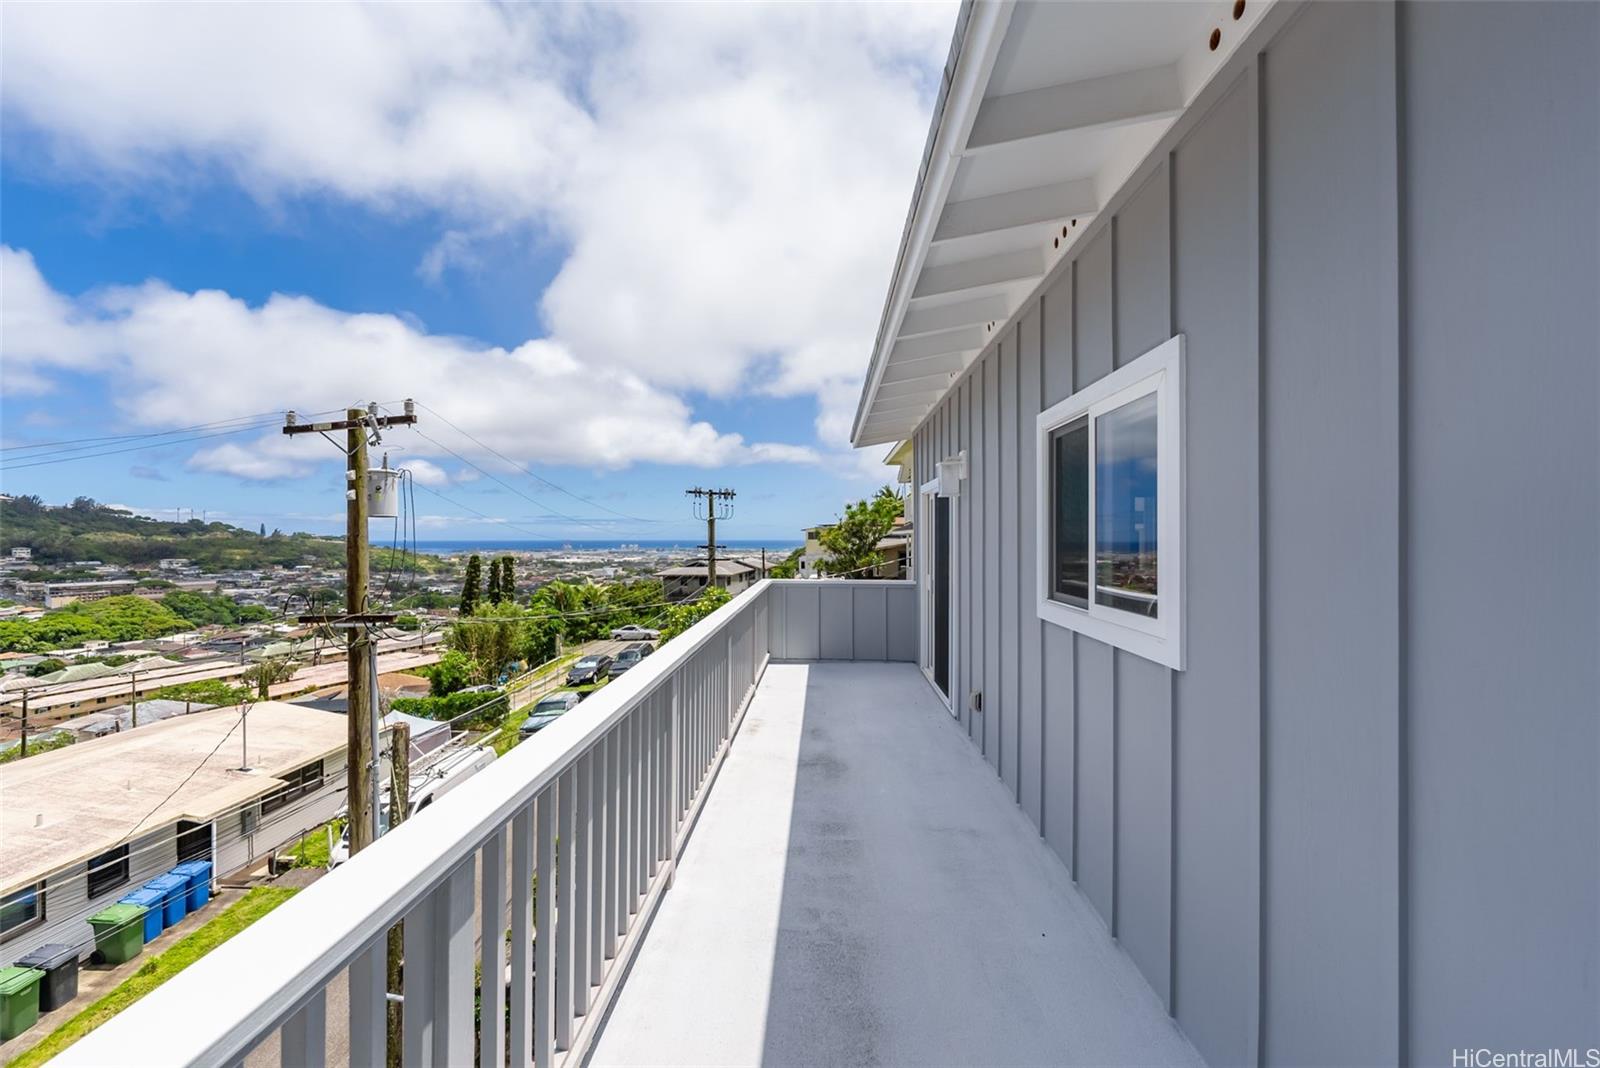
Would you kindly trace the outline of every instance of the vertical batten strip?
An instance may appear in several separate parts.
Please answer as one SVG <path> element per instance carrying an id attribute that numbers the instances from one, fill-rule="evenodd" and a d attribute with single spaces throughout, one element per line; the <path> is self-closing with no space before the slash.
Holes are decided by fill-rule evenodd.
<path id="1" fill-rule="evenodd" d="M 593 828 L 592 783 L 594 750 L 592 748 L 579 758 L 576 764 L 575 789 L 575 818 L 576 826 L 572 897 L 573 993 L 573 1014 L 580 1016 L 587 1013 L 589 1003 L 590 971 L 591 887 L 593 883 Z"/>

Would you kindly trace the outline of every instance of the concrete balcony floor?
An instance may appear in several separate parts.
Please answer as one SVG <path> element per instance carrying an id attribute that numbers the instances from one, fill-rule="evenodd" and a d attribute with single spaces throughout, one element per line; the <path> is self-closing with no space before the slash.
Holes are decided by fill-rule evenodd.
<path id="1" fill-rule="evenodd" d="M 769 665 L 667 894 L 592 1054 L 597 1065 L 1048 1064 L 1198 1064 L 1202 1061 L 992 772 L 912 665 L 827 661 Z"/>

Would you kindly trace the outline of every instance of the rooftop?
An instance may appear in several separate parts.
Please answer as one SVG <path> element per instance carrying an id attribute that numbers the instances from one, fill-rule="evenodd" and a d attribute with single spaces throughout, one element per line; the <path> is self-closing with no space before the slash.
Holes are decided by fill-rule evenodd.
<path id="1" fill-rule="evenodd" d="M 347 728 L 345 717 L 282 702 L 260 702 L 250 707 L 248 726 L 250 772 L 238 771 L 241 757 L 238 708 L 224 708 L 187 715 L 36 755 L 7 766 L 0 784 L 0 890 L 30 883 L 53 871 L 88 859 L 126 839 L 135 829 L 150 830 L 180 819 L 203 821 L 284 784 L 276 775 L 344 749 Z"/>

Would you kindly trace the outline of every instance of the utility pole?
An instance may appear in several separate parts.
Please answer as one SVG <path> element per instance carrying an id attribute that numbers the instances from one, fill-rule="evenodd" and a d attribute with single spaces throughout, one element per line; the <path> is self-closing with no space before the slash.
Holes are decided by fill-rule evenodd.
<path id="1" fill-rule="evenodd" d="M 131 727 L 136 728 L 138 725 L 138 697 L 137 680 L 138 672 L 133 670 L 130 674 L 130 689 Z"/>
<path id="2" fill-rule="evenodd" d="M 345 419 L 301 425 L 290 411 L 282 431 L 287 435 L 345 430 L 347 523 L 346 544 L 346 613 L 337 617 L 301 616 L 300 622 L 330 622 L 347 630 L 347 793 L 352 855 L 373 842 L 378 834 L 379 784 L 377 748 L 379 732 L 378 721 L 375 647 L 369 628 L 372 624 L 393 621 L 393 615 L 379 616 L 368 613 L 369 551 L 367 484 L 369 434 L 376 437 L 382 428 L 416 423 L 413 402 L 407 398 L 403 416 L 379 416 L 375 403 L 366 409 L 348 408 Z"/>
<path id="3" fill-rule="evenodd" d="M 715 489 L 696 487 L 686 491 L 686 495 L 694 499 L 695 517 L 706 520 L 708 528 L 707 543 L 703 547 L 707 552 L 707 589 L 715 587 L 717 575 L 717 550 L 726 546 L 719 546 L 716 539 L 716 522 L 720 518 L 725 520 L 731 518 L 733 510 L 732 501 L 736 494 L 732 488 Z"/>
<path id="4" fill-rule="evenodd" d="M 28 703 L 30 691 L 25 688 L 22 693 L 20 748 L 20 758 L 25 758 L 27 754 L 28 734 Z"/>

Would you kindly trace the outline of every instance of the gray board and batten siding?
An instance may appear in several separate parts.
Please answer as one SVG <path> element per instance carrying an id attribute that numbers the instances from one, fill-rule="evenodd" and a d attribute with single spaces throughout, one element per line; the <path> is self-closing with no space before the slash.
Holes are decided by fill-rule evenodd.
<path id="1" fill-rule="evenodd" d="M 1258 38 L 1184 115 L 1043 284 L 914 434 L 917 483 L 934 479 L 936 461 L 966 451 L 968 476 L 953 504 L 951 687 L 953 713 L 1203 1055 L 1213 1064 L 1449 1063 L 1452 1049 L 1600 1048 L 1600 423 L 1600 4 L 1317 3 L 1272 11 Z M 1178 672 L 1039 620 L 1035 608 L 1033 416 L 1175 334 L 1184 334 L 1186 669 Z"/>

